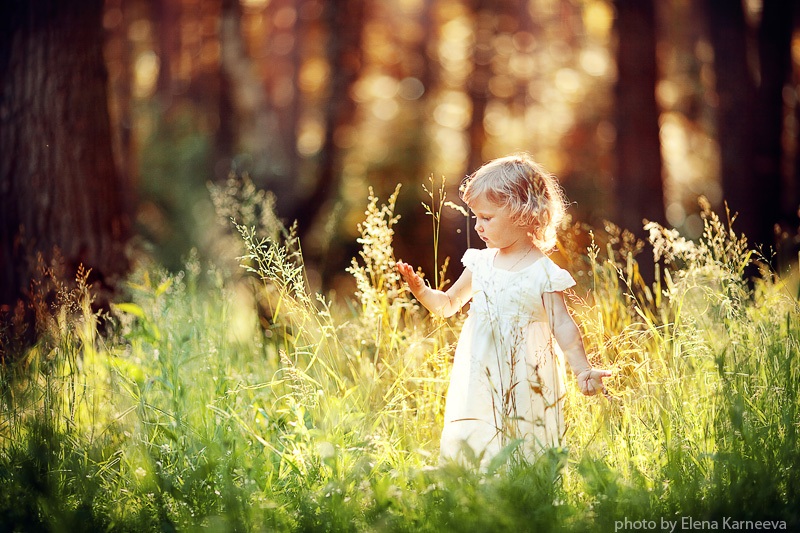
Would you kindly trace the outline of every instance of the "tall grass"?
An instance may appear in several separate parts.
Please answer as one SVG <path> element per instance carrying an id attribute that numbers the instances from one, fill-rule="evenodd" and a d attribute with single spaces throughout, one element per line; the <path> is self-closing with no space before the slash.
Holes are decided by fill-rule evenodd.
<path id="1" fill-rule="evenodd" d="M 651 224 L 651 240 L 658 255 L 659 282 L 651 287 L 639 276 L 635 240 L 613 227 L 592 235 L 587 248 L 568 236 L 560 258 L 571 266 L 580 284 L 569 298 L 594 363 L 614 370 L 609 397 L 583 398 L 571 383 L 567 400 L 568 448 L 551 449 L 532 464 L 494 462 L 491 474 L 438 461 L 437 449 L 450 361 L 462 316 L 446 321 L 429 318 L 404 289 L 394 269 L 393 228 L 401 222 L 393 210 L 399 189 L 384 204 L 370 193 L 359 240 L 362 249 L 349 268 L 358 289 L 352 302 L 335 302 L 308 289 L 301 249 L 293 231 L 277 223 L 268 197 L 232 186 L 214 191 L 218 210 L 235 219 L 240 273 L 190 258 L 178 275 L 148 266 L 130 277 L 125 300 L 115 304 L 112 318 L 94 314 L 87 284 L 61 294 L 46 337 L 19 362 L 3 369 L 0 429 L 0 530 L 16 530 L 405 531 L 621 530 L 638 521 L 696 519 L 723 528 L 723 520 L 780 520 L 789 529 L 800 526 L 800 485 L 794 471 L 800 457 L 797 441 L 800 318 L 794 273 L 779 276 L 763 267 L 757 279 L 745 280 L 745 268 L 755 262 L 745 240 L 706 208 L 704 237 L 693 243 L 666 228 Z M 100 336 L 100 322 L 114 324 Z M 442 209 L 432 196 L 429 210 Z"/>

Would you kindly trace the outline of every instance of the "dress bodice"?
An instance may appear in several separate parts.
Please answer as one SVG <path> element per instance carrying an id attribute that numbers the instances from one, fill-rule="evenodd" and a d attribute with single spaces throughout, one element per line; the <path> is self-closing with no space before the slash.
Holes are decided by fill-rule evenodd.
<path id="1" fill-rule="evenodd" d="M 472 273 L 473 296 L 469 314 L 482 315 L 491 320 L 496 319 L 507 324 L 523 325 L 533 322 L 544 322 L 548 320 L 544 306 L 542 296 L 546 292 L 555 292 L 562 291 L 574 285 L 575 281 L 567 271 L 559 267 L 548 257 L 542 257 L 530 265 L 517 271 L 503 270 L 493 265 L 498 249 L 470 249 L 464 254 L 462 262 Z"/>

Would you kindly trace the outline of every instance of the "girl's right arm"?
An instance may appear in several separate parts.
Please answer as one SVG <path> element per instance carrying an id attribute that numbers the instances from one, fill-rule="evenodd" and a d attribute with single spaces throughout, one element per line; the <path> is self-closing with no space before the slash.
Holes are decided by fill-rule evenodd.
<path id="1" fill-rule="evenodd" d="M 408 263 L 397 262 L 397 269 L 408 285 L 412 293 L 419 302 L 433 314 L 448 317 L 456 313 L 472 296 L 472 275 L 470 269 L 465 269 L 457 280 L 446 292 L 430 288 Z"/>

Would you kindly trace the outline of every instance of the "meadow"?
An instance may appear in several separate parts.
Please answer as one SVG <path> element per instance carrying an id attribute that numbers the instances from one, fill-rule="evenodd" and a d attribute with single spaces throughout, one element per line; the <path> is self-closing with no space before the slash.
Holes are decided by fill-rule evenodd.
<path id="1" fill-rule="evenodd" d="M 212 190 L 219 213 L 232 222 L 231 257 L 216 264 L 190 257 L 180 273 L 144 263 L 127 281 L 124 294 L 105 311 L 95 310 L 86 272 L 79 272 L 75 284 L 62 283 L 48 270 L 54 297 L 42 303 L 40 342 L 20 359 L 3 366 L 0 390 L 0 531 L 682 531 L 702 529 L 800 529 L 800 409 L 800 311 L 796 268 L 774 273 L 727 220 L 704 208 L 704 235 L 694 243 L 655 223 L 647 226 L 656 256 L 656 284 L 643 283 L 639 263 L 651 260 L 628 233 L 610 225 L 593 231 L 572 223 L 565 226 L 556 260 L 573 272 L 579 284 L 568 296 L 594 365 L 613 370 L 608 397 L 582 397 L 571 380 L 566 401 L 567 446 L 547 451 L 532 464 L 518 459 L 513 442 L 483 472 L 474 467 L 439 463 L 437 449 L 451 358 L 463 315 L 446 320 L 431 318 L 408 294 L 394 269 L 393 230 L 400 221 L 394 208 L 399 189 L 384 202 L 370 194 L 358 241 L 362 249 L 348 270 L 357 288 L 353 295 L 320 294 L 309 289 L 300 243 L 274 216 L 274 197 L 232 186 Z M 436 243 L 442 210 L 456 207 L 431 185 L 429 212 Z M 441 286 L 448 277 L 446 260 L 430 282 Z"/>

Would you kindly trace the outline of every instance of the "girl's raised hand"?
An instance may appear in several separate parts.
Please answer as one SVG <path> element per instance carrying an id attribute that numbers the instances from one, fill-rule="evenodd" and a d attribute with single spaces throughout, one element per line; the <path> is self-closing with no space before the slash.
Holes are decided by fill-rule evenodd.
<path id="1" fill-rule="evenodd" d="M 607 370 L 601 370 L 590 368 L 581 372 L 577 375 L 577 379 L 580 391 L 585 395 L 591 396 L 599 393 L 608 394 L 602 380 L 604 377 L 608 377 L 612 375 L 611 371 Z"/>
<path id="2" fill-rule="evenodd" d="M 423 288 L 424 284 L 422 277 L 417 274 L 411 265 L 401 261 L 396 262 L 397 269 L 408 285 L 411 291 L 416 294 L 416 292 Z"/>

